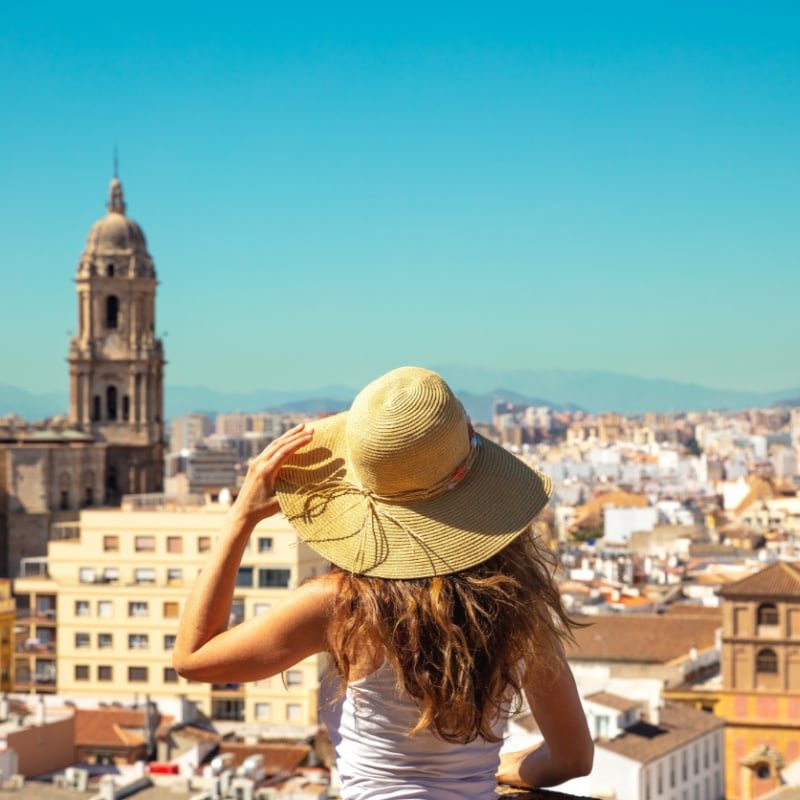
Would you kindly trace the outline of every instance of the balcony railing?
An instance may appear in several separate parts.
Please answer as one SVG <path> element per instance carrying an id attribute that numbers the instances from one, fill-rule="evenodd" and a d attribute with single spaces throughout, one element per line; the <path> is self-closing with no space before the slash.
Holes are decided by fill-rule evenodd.
<path id="1" fill-rule="evenodd" d="M 21 655 L 54 654 L 56 649 L 55 641 L 43 641 L 39 640 L 34 637 L 18 637 L 15 641 L 15 653 Z"/>

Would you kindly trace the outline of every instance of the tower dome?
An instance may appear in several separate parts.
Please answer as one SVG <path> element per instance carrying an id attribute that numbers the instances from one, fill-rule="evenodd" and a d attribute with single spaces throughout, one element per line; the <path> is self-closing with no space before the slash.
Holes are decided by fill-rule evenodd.
<path id="1" fill-rule="evenodd" d="M 93 224 L 89 232 L 85 249 L 79 265 L 79 275 L 102 274 L 113 261 L 113 269 L 134 275 L 155 277 L 152 260 L 147 250 L 146 239 L 139 225 L 125 214 L 126 206 L 121 182 L 117 176 L 112 179 L 109 189 L 108 214 Z"/>

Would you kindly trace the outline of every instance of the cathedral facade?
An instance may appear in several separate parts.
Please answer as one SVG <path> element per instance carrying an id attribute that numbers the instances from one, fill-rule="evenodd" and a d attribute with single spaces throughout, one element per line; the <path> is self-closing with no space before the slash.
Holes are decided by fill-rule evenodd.
<path id="1" fill-rule="evenodd" d="M 115 176 L 111 183 L 106 215 L 92 226 L 76 273 L 78 332 L 71 340 L 68 354 L 70 387 L 68 415 L 28 426 L 15 419 L 0 420 L 0 576 L 17 577 L 22 559 L 46 555 L 48 538 L 68 529 L 59 524 L 77 520 L 80 508 L 118 504 L 123 494 L 162 491 L 164 438 L 163 407 L 163 347 L 155 332 L 156 271 L 141 228 L 127 216 L 122 184 Z"/>

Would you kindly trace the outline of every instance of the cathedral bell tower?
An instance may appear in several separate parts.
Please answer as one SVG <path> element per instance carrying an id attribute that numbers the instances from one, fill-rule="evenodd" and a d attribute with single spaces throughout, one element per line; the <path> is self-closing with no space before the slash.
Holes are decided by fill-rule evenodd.
<path id="1" fill-rule="evenodd" d="M 122 185 L 116 174 L 110 185 L 108 214 L 93 225 L 77 269 L 78 333 L 71 340 L 68 360 L 70 367 L 70 423 L 106 445 L 106 502 L 117 502 L 122 494 L 161 491 L 163 486 L 163 347 L 155 332 L 155 299 L 157 282 L 155 270 L 141 227 L 127 217 Z"/>

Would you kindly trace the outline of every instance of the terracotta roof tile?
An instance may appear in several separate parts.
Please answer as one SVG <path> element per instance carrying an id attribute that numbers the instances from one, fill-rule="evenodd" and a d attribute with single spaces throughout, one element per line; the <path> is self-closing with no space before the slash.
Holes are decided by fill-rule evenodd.
<path id="1" fill-rule="evenodd" d="M 724 597 L 773 596 L 781 596 L 800 597 L 800 565 L 796 563 L 784 562 L 777 562 L 747 577 L 727 585 L 720 590 L 720 595 Z"/>
<path id="2" fill-rule="evenodd" d="M 623 712 L 637 709 L 643 707 L 643 702 L 620 696 L 609 692 L 599 691 L 585 697 L 585 700 L 610 708 Z"/>
<path id="3" fill-rule="evenodd" d="M 724 726 L 724 720 L 710 713 L 696 710 L 688 706 L 676 703 L 666 703 L 660 710 L 660 722 L 656 725 L 642 721 L 628 728 L 624 734 L 612 740 L 597 740 L 596 746 L 645 764 L 659 758 L 705 734 Z"/>
<path id="4" fill-rule="evenodd" d="M 666 663 L 682 656 L 687 656 L 691 648 L 702 651 L 715 646 L 717 629 L 722 626 L 717 617 L 648 614 L 644 613 L 627 614 L 626 613 L 577 618 L 589 626 L 574 630 L 576 645 L 567 645 L 567 657 L 574 661 L 602 661 L 652 663 Z"/>
<path id="5" fill-rule="evenodd" d="M 233 753 L 236 766 L 240 766 L 248 756 L 258 754 L 264 755 L 264 771 L 269 774 L 292 772 L 308 757 L 311 749 L 309 745 L 301 745 L 266 743 L 251 745 L 242 744 L 235 742 L 223 741 L 220 745 L 220 754 Z"/>
<path id="6" fill-rule="evenodd" d="M 146 721 L 145 712 L 141 709 L 111 708 L 87 709 L 76 708 L 75 713 L 75 746 L 114 745 L 125 747 L 135 746 L 142 743 Z M 172 718 L 161 717 L 161 720 L 167 720 Z"/>

